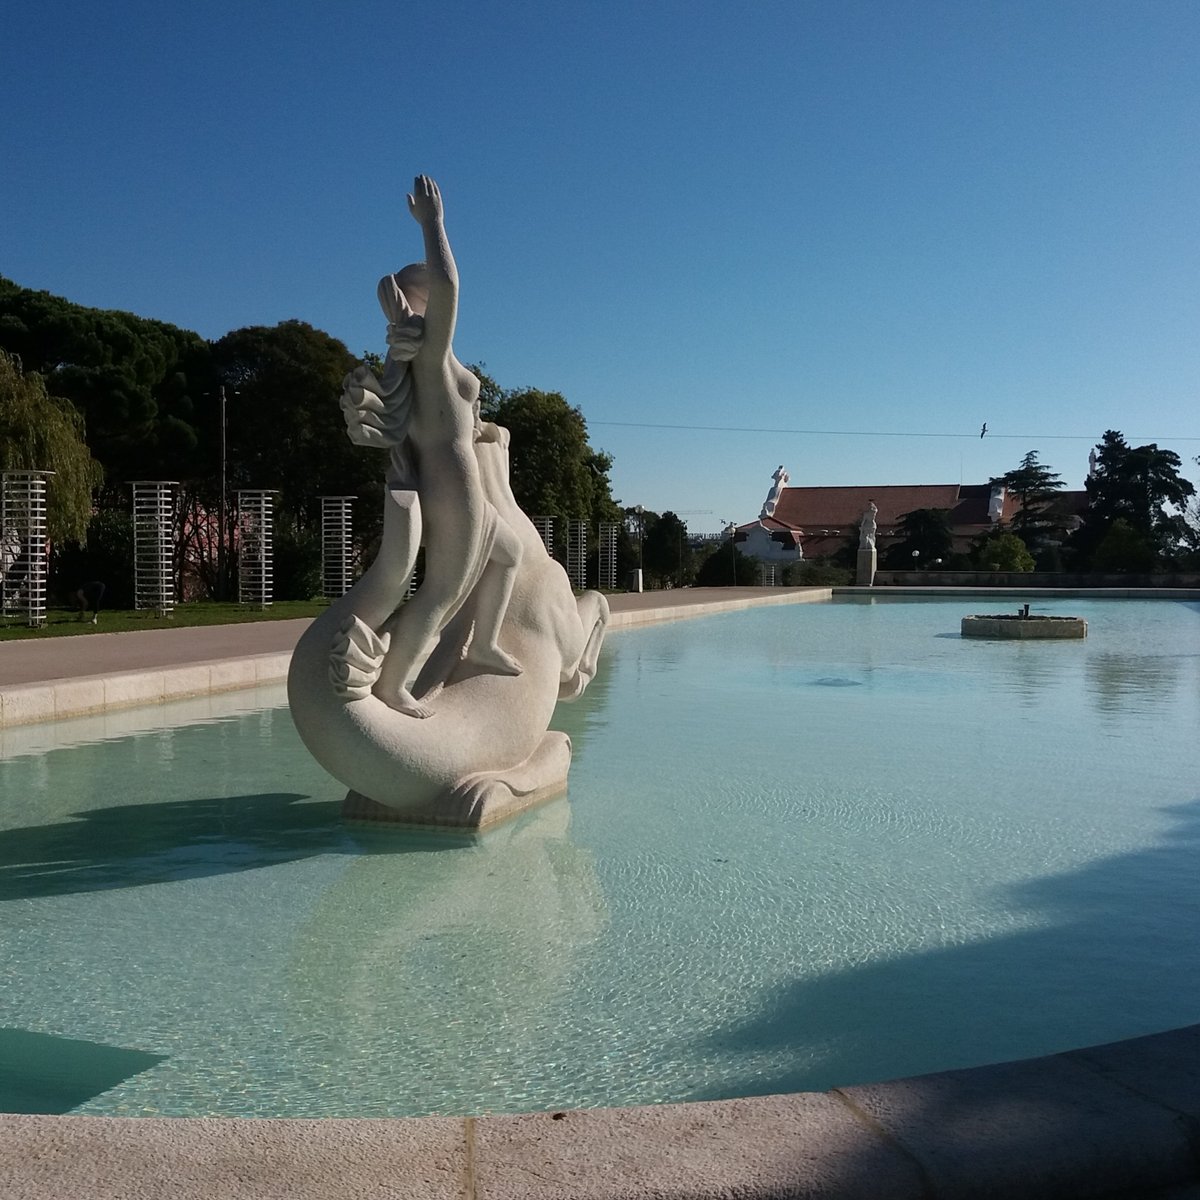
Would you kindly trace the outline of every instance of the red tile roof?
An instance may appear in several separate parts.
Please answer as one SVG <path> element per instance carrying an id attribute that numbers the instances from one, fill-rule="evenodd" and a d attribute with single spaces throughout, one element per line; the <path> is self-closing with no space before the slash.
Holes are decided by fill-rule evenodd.
<path id="1" fill-rule="evenodd" d="M 802 534 L 805 557 L 814 558 L 835 553 L 858 528 L 868 503 L 874 501 L 878 508 L 877 523 L 880 537 L 893 536 L 905 514 L 918 509 L 946 509 L 957 542 L 973 537 L 995 525 L 988 516 L 992 486 L 985 484 L 882 485 L 826 487 L 784 487 L 773 514 L 761 522 L 779 540 L 786 531 Z M 1066 516 L 1081 513 L 1087 506 L 1087 491 L 1058 492 L 1047 511 Z M 1006 491 L 1000 520 L 1009 523 L 1020 510 L 1019 498 Z M 741 538 L 761 523 L 754 521 L 738 527 Z"/>
<path id="2" fill-rule="evenodd" d="M 895 526 L 907 512 L 922 508 L 952 509 L 957 505 L 960 485 L 900 485 L 821 487 L 790 487 L 784 488 L 772 518 L 792 527 L 800 526 L 810 533 L 822 528 L 841 528 L 858 525 L 869 502 L 873 500 L 878 507 L 877 524 L 882 528 Z M 983 503 L 983 519 L 986 523 L 986 494 Z"/>

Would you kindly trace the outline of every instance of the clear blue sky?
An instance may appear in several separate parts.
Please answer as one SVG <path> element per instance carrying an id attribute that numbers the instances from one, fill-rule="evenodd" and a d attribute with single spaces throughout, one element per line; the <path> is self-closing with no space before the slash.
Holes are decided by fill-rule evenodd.
<path id="1" fill-rule="evenodd" d="M 714 0 L 278 3 L 152 3 L 9 5 L 0 40 L 0 274 L 88 305 L 130 310 L 217 337 L 233 328 L 299 317 L 341 338 L 356 352 L 385 346 L 373 289 L 380 274 L 420 257 L 420 239 L 403 200 L 415 172 L 439 179 L 464 286 L 456 348 L 463 361 L 482 361 L 501 384 L 561 391 L 586 414 L 594 444 L 615 455 L 614 492 L 624 503 L 687 511 L 692 529 L 754 519 L 780 462 L 798 485 L 977 481 L 1011 468 L 1032 448 L 1073 487 L 1081 486 L 1089 447 L 1110 427 L 1177 451 L 1190 479 L 1200 478 L 1200 235 L 1200 6 L 1195 0 L 948 2 L 754 0 L 740 11 Z"/>

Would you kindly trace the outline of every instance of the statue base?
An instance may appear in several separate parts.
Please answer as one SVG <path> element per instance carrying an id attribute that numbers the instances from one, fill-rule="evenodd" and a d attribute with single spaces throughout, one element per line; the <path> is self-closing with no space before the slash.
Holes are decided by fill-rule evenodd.
<path id="1" fill-rule="evenodd" d="M 454 811 L 441 806 L 423 810 L 402 811 L 381 804 L 352 790 L 348 791 L 341 808 L 341 816 L 345 821 L 402 827 L 454 829 L 470 832 L 482 832 L 527 810 L 562 796 L 568 791 L 565 778 L 558 784 L 520 796 L 512 794 L 483 803 L 467 811 Z"/>
<path id="2" fill-rule="evenodd" d="M 875 548 L 868 549 L 859 549 L 857 555 L 857 562 L 856 585 L 864 587 L 872 587 L 877 567 L 877 552 Z"/>
<path id="3" fill-rule="evenodd" d="M 347 792 L 341 811 L 343 819 L 359 822 L 481 831 L 531 808 L 561 796 L 566 792 L 571 753 L 570 739 L 564 734 L 552 731 L 546 734 L 534 755 L 522 765 L 505 771 L 480 773 L 462 780 L 455 787 L 424 806 L 398 808 L 378 802 L 354 790 Z"/>

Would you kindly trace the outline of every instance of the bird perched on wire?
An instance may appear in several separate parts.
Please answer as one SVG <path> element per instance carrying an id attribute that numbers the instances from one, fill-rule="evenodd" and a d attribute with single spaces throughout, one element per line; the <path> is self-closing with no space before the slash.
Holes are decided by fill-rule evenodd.
<path id="1" fill-rule="evenodd" d="M 980 440 L 986 435 L 988 427 L 986 422 L 984 422 L 981 429 L 980 436 Z"/>

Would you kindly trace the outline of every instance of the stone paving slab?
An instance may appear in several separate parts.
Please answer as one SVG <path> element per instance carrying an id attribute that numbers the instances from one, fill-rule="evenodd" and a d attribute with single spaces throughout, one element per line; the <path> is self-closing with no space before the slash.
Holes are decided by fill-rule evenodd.
<path id="1" fill-rule="evenodd" d="M 664 1197 L 696 1198 L 838 1197 L 844 1200 L 921 1200 L 926 1194 L 921 1171 L 908 1154 L 879 1136 L 833 1095 L 813 1093 L 718 1102 L 486 1118 L 475 1123 L 474 1174 L 476 1200 L 653 1200 Z"/>
<path id="2" fill-rule="evenodd" d="M 1112 1196 L 1136 1195 L 1153 1180 L 1159 1188 L 1194 1182 L 1198 1175 L 1186 1119 L 1162 1105 L 1059 1055 L 1045 1058 L 842 1089 L 840 1093 L 921 1163 L 938 1200 L 1008 1200 L 1054 1200 L 1081 1195 Z"/>
<path id="3" fill-rule="evenodd" d="M 1200 1026 L 1193 1026 L 1160 1034 L 1069 1052 L 1062 1057 L 1101 1074 L 1140 1095 L 1148 1097 L 1186 1118 L 1192 1130 L 1198 1153 L 1200 1153 Z"/>
<path id="4" fill-rule="evenodd" d="M 463 1119 L 438 1118 L 404 1121 L 372 1120 L 255 1120 L 0 1116 L 0 1197 L 9 1200 L 279 1200 L 456 1200 L 468 1194 L 468 1163 Z"/>

